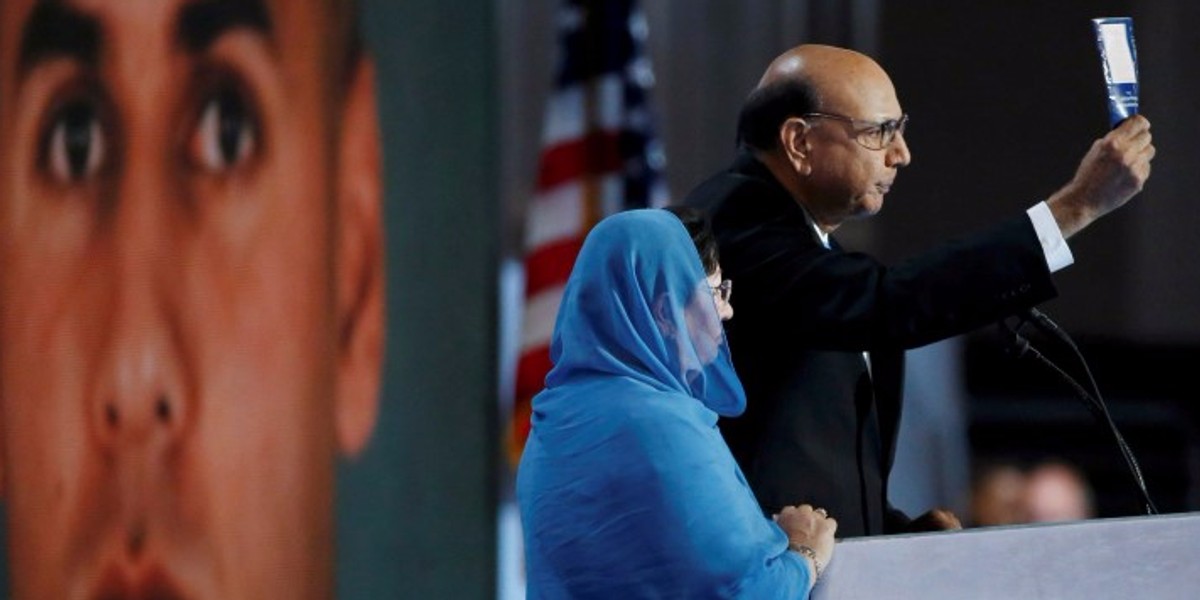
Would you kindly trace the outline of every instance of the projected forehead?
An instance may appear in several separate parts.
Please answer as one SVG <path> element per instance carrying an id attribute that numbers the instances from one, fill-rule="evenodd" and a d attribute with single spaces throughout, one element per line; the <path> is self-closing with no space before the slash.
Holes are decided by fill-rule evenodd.
<path id="1" fill-rule="evenodd" d="M 71 59 L 94 69 L 104 48 L 105 34 L 99 17 L 83 8 L 52 0 L 39 1 L 22 27 L 18 57 L 18 82 L 22 81 L 35 67 L 57 58 Z M 244 29 L 261 36 L 274 45 L 271 21 L 266 7 L 261 0 L 202 0 L 184 6 L 177 14 L 172 30 L 174 44 L 181 50 L 194 54 L 202 53 L 227 32 L 238 29 Z"/>

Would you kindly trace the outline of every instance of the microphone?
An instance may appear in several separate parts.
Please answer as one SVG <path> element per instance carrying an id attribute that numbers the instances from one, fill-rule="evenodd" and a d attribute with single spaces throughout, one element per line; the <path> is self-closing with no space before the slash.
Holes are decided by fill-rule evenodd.
<path id="1" fill-rule="evenodd" d="M 1022 315 L 1026 322 L 1032 323 L 1039 331 L 1048 336 L 1059 340 L 1070 349 L 1079 365 L 1083 370 L 1088 380 L 1092 393 L 1098 400 L 1099 407 L 1107 414 L 1100 391 L 1094 377 L 1086 360 L 1072 338 L 1047 315 L 1036 308 L 1029 308 Z"/>
<path id="2" fill-rule="evenodd" d="M 1054 321 L 1044 313 L 1036 308 L 1029 308 L 1024 313 L 1031 322 L 1040 329 L 1057 337 L 1065 334 Z"/>
<path id="3" fill-rule="evenodd" d="M 1007 323 L 1001 322 L 1011 335 L 1010 352 L 1018 358 L 1028 357 L 1054 373 L 1072 389 L 1092 415 L 1106 427 L 1113 436 L 1143 501 L 1146 514 L 1155 516 L 1158 512 L 1149 494 L 1138 462 L 1112 418 L 1100 392 L 1086 360 L 1070 336 L 1049 317 L 1034 307 L 1019 315 L 1020 321 L 1016 327 L 1008 327 Z M 1036 349 L 1020 332 L 1025 323 L 1031 323 L 1041 332 L 1062 342 L 1070 348 L 1087 376 L 1092 389 L 1090 393 L 1072 376 Z"/>

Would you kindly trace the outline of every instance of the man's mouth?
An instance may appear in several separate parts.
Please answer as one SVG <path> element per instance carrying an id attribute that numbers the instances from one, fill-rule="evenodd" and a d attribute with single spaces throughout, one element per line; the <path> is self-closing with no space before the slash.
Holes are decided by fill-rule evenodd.
<path id="1" fill-rule="evenodd" d="M 108 568 L 102 576 L 94 592 L 88 596 L 90 600 L 188 600 L 175 580 L 163 569 L 155 564 L 140 570 L 135 574 L 115 566 Z"/>

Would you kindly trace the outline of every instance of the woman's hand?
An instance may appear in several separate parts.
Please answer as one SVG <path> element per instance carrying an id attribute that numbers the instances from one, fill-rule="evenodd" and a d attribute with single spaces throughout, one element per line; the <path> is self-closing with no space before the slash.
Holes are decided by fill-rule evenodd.
<path id="1" fill-rule="evenodd" d="M 789 537 L 789 548 L 798 552 L 806 557 L 812 565 L 815 580 L 829 563 L 834 549 L 834 536 L 838 523 L 821 508 L 814 509 L 811 505 L 804 504 L 797 506 L 788 506 L 772 517 Z"/>

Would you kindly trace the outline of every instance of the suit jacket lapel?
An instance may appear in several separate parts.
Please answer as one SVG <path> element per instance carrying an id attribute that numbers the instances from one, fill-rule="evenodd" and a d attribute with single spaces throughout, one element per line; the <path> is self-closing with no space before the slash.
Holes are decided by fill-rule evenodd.
<path id="1" fill-rule="evenodd" d="M 890 470 L 893 460 L 901 413 L 901 394 L 903 389 L 904 367 L 904 352 L 901 348 L 894 350 L 880 350 L 870 352 L 872 383 L 874 387 L 874 395 L 877 406 L 882 446 L 885 474 Z"/>

